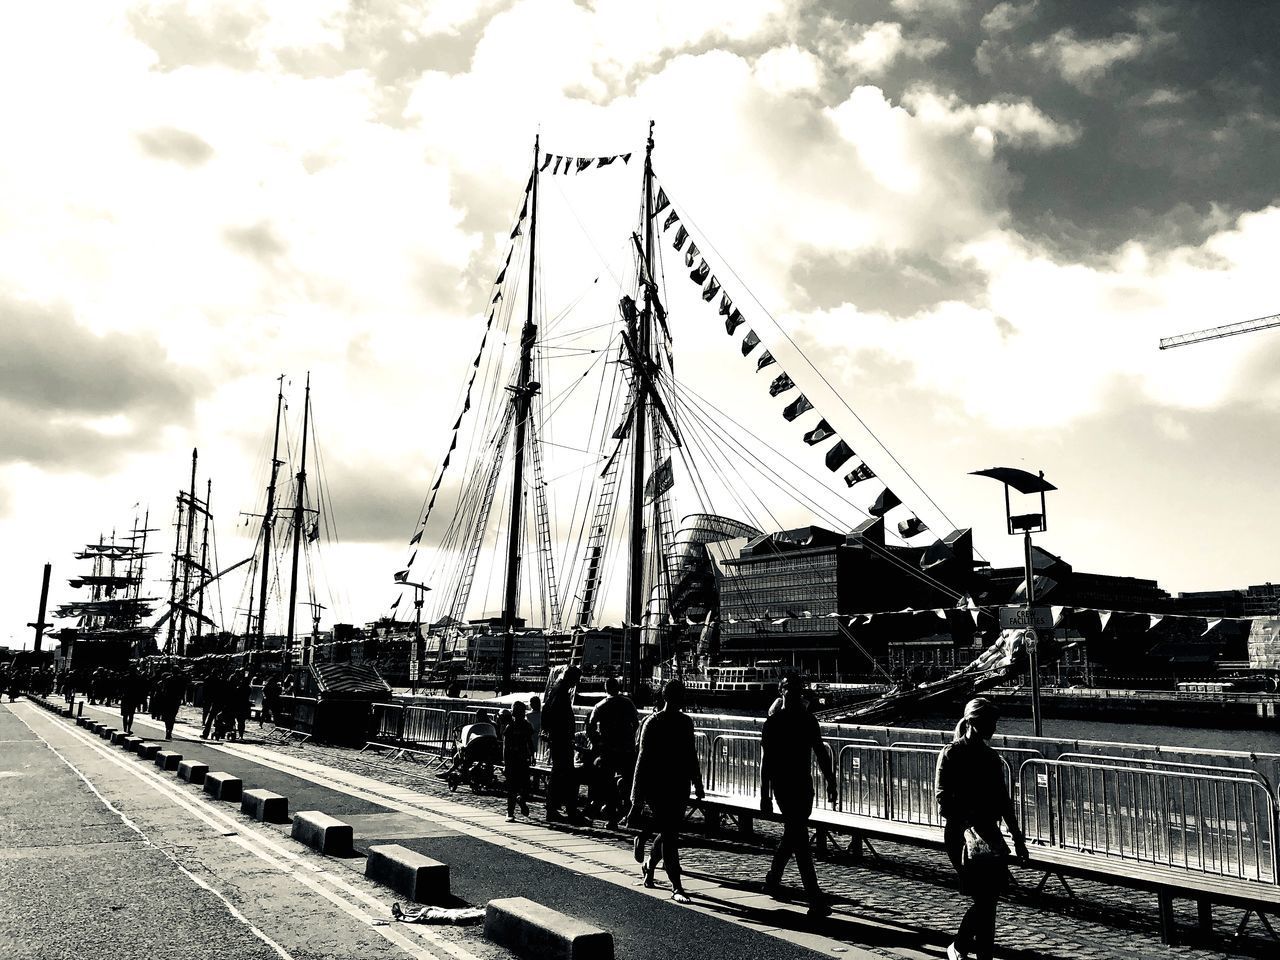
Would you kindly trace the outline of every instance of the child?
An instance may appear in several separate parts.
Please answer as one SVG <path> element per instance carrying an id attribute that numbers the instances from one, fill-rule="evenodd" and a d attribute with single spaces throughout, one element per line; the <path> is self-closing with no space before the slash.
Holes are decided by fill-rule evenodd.
<path id="1" fill-rule="evenodd" d="M 506 729 L 503 744 L 504 770 L 508 796 L 507 803 L 508 809 L 507 822 L 515 822 L 515 802 L 519 799 L 522 815 L 529 817 L 527 798 L 530 767 L 534 756 L 534 731 L 526 716 L 526 704 L 521 700 L 512 705 L 512 720 Z"/>

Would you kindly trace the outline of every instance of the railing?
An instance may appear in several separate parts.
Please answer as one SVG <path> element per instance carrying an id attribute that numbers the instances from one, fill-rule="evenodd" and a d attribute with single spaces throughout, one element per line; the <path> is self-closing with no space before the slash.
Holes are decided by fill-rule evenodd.
<path id="1" fill-rule="evenodd" d="M 404 708 L 401 740 L 402 744 L 443 752 L 447 747 L 448 725 L 448 712 L 443 709 L 413 706 Z"/>
<path id="2" fill-rule="evenodd" d="M 1277 882 L 1277 811 L 1275 798 L 1260 775 L 1226 768 L 1179 769 L 1198 765 L 1167 764 L 1165 768 L 1102 761 L 1093 758 L 1064 760 L 1030 759 L 1020 769 L 1022 827 L 1029 838 L 1058 848 L 1206 874 L 1273 884 Z"/>

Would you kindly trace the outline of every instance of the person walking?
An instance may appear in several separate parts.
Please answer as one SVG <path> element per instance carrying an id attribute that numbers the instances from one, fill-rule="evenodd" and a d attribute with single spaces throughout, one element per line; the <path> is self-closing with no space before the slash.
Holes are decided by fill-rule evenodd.
<path id="1" fill-rule="evenodd" d="M 282 686 L 277 675 L 273 674 L 267 680 L 263 689 L 263 704 L 259 719 L 259 727 L 269 718 L 274 725 L 277 721 Z"/>
<path id="2" fill-rule="evenodd" d="M 626 813 L 631 790 L 631 779 L 635 764 L 637 730 L 639 723 L 636 707 L 630 699 L 620 693 L 620 684 L 615 676 L 606 679 L 606 697 L 594 707 L 588 717 L 586 727 L 588 736 L 597 754 L 604 808 L 608 811 L 608 829 L 617 829 L 619 819 Z"/>
<path id="3" fill-rule="evenodd" d="M 238 670 L 233 673 L 228 692 L 231 708 L 235 721 L 237 739 L 243 742 L 245 727 L 251 708 L 251 695 L 250 682 L 246 671 Z"/>
<path id="4" fill-rule="evenodd" d="M 998 715 L 994 702 L 980 696 L 968 702 L 954 733 L 953 741 L 942 750 L 936 766 L 935 785 L 939 813 L 944 819 L 944 847 L 960 878 L 962 891 L 973 900 L 963 917 L 955 939 L 947 949 L 948 960 L 989 960 L 993 957 L 996 911 L 999 898 L 1007 884 L 1009 851 L 999 826 L 1002 819 L 1008 828 L 1019 861 L 1027 862 L 1028 852 L 1004 778 L 1002 760 L 988 742 L 995 732 Z"/>
<path id="5" fill-rule="evenodd" d="M 692 788 L 699 802 L 705 797 L 695 743 L 693 722 L 683 711 L 685 689 L 682 681 L 673 678 L 664 687 L 662 709 L 647 718 L 640 732 L 639 748 L 634 772 L 628 824 L 641 830 L 635 842 L 636 859 L 643 862 L 645 841 L 651 833 L 658 833 L 659 840 L 653 844 L 647 864 L 643 864 L 644 885 L 652 889 L 658 861 L 662 859 L 676 902 L 690 903 L 682 885 L 679 855 L 679 831 Z M 653 814 L 648 830 L 642 826 L 641 812 L 646 804 Z"/>
<path id="6" fill-rule="evenodd" d="M 564 820 L 578 824 L 585 824 L 589 822 L 578 808 L 578 796 L 579 788 L 575 763 L 574 741 L 576 730 L 576 720 L 572 707 L 573 692 L 581 677 L 580 668 L 571 665 L 566 668 L 556 668 L 562 671 L 558 677 L 550 678 L 541 721 L 541 735 L 547 739 L 550 753 L 550 772 L 547 786 L 546 817 L 549 822 Z"/>
<path id="7" fill-rule="evenodd" d="M 526 704 L 522 701 L 516 701 L 511 708 L 512 719 L 506 727 L 502 740 L 505 779 L 507 794 L 507 822 L 515 822 L 515 806 L 518 800 L 523 816 L 529 817 L 527 797 L 530 770 L 534 755 L 534 731 L 526 716 Z"/>
<path id="8" fill-rule="evenodd" d="M 131 667 L 120 679 L 119 688 L 120 697 L 119 706 L 124 733 L 132 733 L 132 726 L 137 705 L 140 698 L 141 682 L 136 670 Z"/>
<path id="9" fill-rule="evenodd" d="M 185 676 L 177 668 L 170 668 L 160 679 L 158 685 L 158 712 L 161 720 L 165 726 L 166 733 L 165 740 L 172 740 L 172 733 L 186 684 Z"/>
<path id="10" fill-rule="evenodd" d="M 779 684 L 780 700 L 763 724 L 761 739 L 761 812 L 772 813 L 775 800 L 783 821 L 783 835 L 776 849 L 764 882 L 764 891 L 775 898 L 780 895 L 783 872 L 793 855 L 809 905 L 809 916 L 828 916 L 831 909 L 819 887 L 809 842 L 808 825 L 814 802 L 812 759 L 816 759 L 824 778 L 828 803 L 835 804 L 836 783 L 831 757 L 822 738 L 819 724 L 807 706 L 802 678 L 796 673 L 787 673 Z"/>

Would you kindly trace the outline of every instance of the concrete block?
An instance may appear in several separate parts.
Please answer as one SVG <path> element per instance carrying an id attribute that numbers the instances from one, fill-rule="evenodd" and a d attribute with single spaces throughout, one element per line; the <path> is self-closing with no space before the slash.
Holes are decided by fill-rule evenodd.
<path id="1" fill-rule="evenodd" d="M 127 752 L 136 753 L 144 742 L 143 738 L 131 735 L 126 735 L 120 742 Z"/>
<path id="2" fill-rule="evenodd" d="M 206 773 L 203 784 L 205 793 L 210 794 L 214 799 L 229 802 L 237 802 L 241 799 L 242 787 L 242 781 L 228 773 L 221 772 Z"/>
<path id="3" fill-rule="evenodd" d="M 530 960 L 614 960 L 614 947 L 612 934 L 525 898 L 517 897 L 491 900 L 486 907 L 484 930 L 486 938 Z"/>
<path id="4" fill-rule="evenodd" d="M 110 733 L 110 740 L 111 744 L 116 745 L 122 744 L 130 735 L 120 730 L 113 730 Z"/>
<path id="5" fill-rule="evenodd" d="M 99 728 L 99 737 L 110 740 L 114 734 L 119 732 L 104 724 Z"/>
<path id="6" fill-rule="evenodd" d="M 153 742 L 143 741 L 138 747 L 137 752 L 141 758 L 151 760 L 162 748 L 162 744 Z"/>
<path id="7" fill-rule="evenodd" d="M 179 779 L 198 786 L 203 783 L 208 772 L 208 765 L 189 760 L 181 760 L 177 767 L 177 775 Z"/>
<path id="8" fill-rule="evenodd" d="M 319 811 L 306 811 L 295 814 L 291 831 L 291 837 L 327 855 L 340 856 L 351 855 L 353 848 L 353 828 L 348 824 L 342 822 Z"/>
<path id="9" fill-rule="evenodd" d="M 365 873 L 366 877 L 386 885 L 409 901 L 420 903 L 441 903 L 450 896 L 449 866 L 397 844 L 372 845 L 368 851 Z"/>
<path id="10" fill-rule="evenodd" d="M 154 755 L 153 760 L 155 765 L 166 771 L 177 770 L 182 760 L 182 755 L 172 751 L 162 750 L 158 750 Z"/>
<path id="11" fill-rule="evenodd" d="M 76 725 L 79 727 L 84 727 L 87 725 L 86 718 L 81 715 L 76 717 Z"/>
<path id="12" fill-rule="evenodd" d="M 264 789 L 255 789 L 242 792 L 241 807 L 242 812 L 259 821 L 282 823 L 288 821 L 288 798 Z"/>

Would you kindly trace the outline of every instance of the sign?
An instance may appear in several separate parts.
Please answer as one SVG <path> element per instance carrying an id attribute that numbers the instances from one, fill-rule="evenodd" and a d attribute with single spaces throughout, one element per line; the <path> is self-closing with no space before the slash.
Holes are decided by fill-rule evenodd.
<path id="1" fill-rule="evenodd" d="M 417 684 L 420 678 L 419 667 L 419 663 L 416 658 L 409 661 L 409 678 L 412 684 Z"/>
<path id="2" fill-rule="evenodd" d="M 1029 608 L 1018 606 L 1006 606 L 1000 608 L 1000 624 L 1003 629 L 1026 629 L 1049 630 L 1054 628 L 1052 611 L 1046 607 L 1035 607 Z"/>
<path id="3" fill-rule="evenodd" d="M 1037 786 L 1043 788 L 1048 788 L 1048 773 L 1036 773 Z"/>

